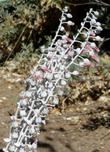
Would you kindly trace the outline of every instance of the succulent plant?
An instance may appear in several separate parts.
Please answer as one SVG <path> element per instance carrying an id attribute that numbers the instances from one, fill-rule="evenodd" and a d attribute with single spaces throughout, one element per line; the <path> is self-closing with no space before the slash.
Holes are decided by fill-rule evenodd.
<path id="1" fill-rule="evenodd" d="M 79 69 L 86 67 L 94 67 L 99 61 L 97 54 L 98 54 L 99 50 L 96 44 L 98 41 L 102 41 L 103 39 L 97 35 L 102 29 L 100 24 L 97 20 L 98 12 L 91 9 L 86 15 L 83 22 L 81 23 L 81 27 L 78 31 L 76 35 L 71 36 L 67 30 L 66 30 L 68 26 L 73 26 L 74 24 L 71 19 L 72 19 L 72 15 L 69 11 L 69 7 L 65 7 L 62 11 L 62 13 L 59 26 L 54 38 L 53 38 L 52 42 L 48 48 L 43 48 L 43 53 L 41 57 L 37 66 L 32 70 L 30 75 L 27 79 L 25 83 L 26 83 L 26 90 L 22 91 L 19 96 L 19 100 L 16 112 L 14 116 L 11 116 L 12 123 L 10 131 L 10 135 L 9 138 L 4 139 L 7 144 L 3 150 L 6 152 L 26 152 L 24 151 L 32 152 L 36 151 L 37 147 L 37 137 L 39 134 L 41 125 L 45 123 L 45 119 L 48 114 L 50 108 L 54 107 L 55 105 L 59 104 L 59 95 L 62 96 L 63 94 L 63 89 L 67 84 L 69 79 L 73 76 L 78 76 L 80 72 Z M 69 67 L 73 66 L 72 71 Z M 82 39 L 83 36 L 83 41 Z"/>

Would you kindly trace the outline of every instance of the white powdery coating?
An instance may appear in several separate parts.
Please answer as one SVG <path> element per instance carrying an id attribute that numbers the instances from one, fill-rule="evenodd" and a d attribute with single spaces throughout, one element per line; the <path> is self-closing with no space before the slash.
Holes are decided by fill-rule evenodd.
<path id="1" fill-rule="evenodd" d="M 100 31 L 102 30 L 99 22 L 96 22 L 96 18 L 94 16 L 100 14 L 96 11 L 94 12 L 91 8 L 86 17 L 83 23 L 81 23 L 81 27 L 76 36 L 74 36 L 72 40 L 65 31 L 67 29 L 62 26 L 64 22 L 68 27 L 75 24 L 70 20 L 72 16 L 68 11 L 68 7 L 65 7 L 63 11 L 62 10 L 62 15 L 58 29 L 54 38 L 50 46 L 46 50 L 43 46 L 42 50 L 43 54 L 38 65 L 34 69 L 31 73 L 31 75 L 26 81 L 27 87 L 26 85 L 26 90 L 21 92 L 19 101 L 17 111 L 14 116 L 11 116 L 12 123 L 11 128 L 10 137 L 3 140 L 8 143 L 4 151 L 7 152 L 25 152 L 28 147 L 28 152 L 34 152 L 37 148 L 37 140 L 34 139 L 35 135 L 38 135 L 41 125 L 45 123 L 45 118 L 49 112 L 49 108 L 59 104 L 59 100 L 57 95 L 61 96 L 65 95 L 63 89 L 67 84 L 69 79 L 73 76 L 79 76 L 79 70 L 80 65 L 82 67 L 91 65 L 91 61 L 86 57 L 80 56 L 85 52 L 90 55 L 91 55 L 94 60 L 94 56 L 96 52 L 94 50 L 97 48 L 95 42 L 89 42 L 89 38 L 91 38 L 90 33 L 94 33 L 98 30 Z M 78 39 L 81 34 L 85 32 L 85 28 L 87 31 L 85 34 L 85 42 Z M 103 40 L 98 36 L 93 35 L 93 40 L 98 41 Z M 89 19 L 90 28 L 84 26 L 87 20 L 88 23 L 88 17 Z M 73 71 L 69 71 L 70 65 L 74 65 Z M 77 49 L 73 44 L 78 43 Z M 92 19 L 90 13 L 95 14 Z M 98 26 L 94 29 L 91 29 L 96 25 Z M 70 21 L 65 21 L 68 20 Z"/>
<path id="2" fill-rule="evenodd" d="M 72 18 L 72 15 L 69 13 L 68 13 L 65 15 L 69 18 Z"/>

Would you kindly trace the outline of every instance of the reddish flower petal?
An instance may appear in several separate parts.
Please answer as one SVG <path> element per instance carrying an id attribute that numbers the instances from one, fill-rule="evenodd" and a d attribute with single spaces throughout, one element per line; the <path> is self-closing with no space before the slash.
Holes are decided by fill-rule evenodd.
<path id="1" fill-rule="evenodd" d="M 97 46 L 95 49 L 96 52 L 100 52 L 99 48 Z"/>
<path id="2" fill-rule="evenodd" d="M 92 59 L 99 63 L 99 59 L 97 55 L 95 54 L 91 56 Z"/>

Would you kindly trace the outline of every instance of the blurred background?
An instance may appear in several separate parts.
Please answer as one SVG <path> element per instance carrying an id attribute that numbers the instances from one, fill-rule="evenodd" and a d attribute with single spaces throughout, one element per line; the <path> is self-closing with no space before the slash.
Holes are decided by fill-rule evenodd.
<path id="1" fill-rule="evenodd" d="M 85 16 L 87 11 L 91 8 L 100 12 L 98 20 L 102 25 L 103 31 L 99 34 L 104 40 L 98 44 L 100 51 L 99 55 L 100 61 L 99 65 L 95 68 L 91 69 L 85 69 L 77 78 L 77 76 L 70 80 L 68 85 L 65 91 L 66 92 L 64 96 L 60 98 L 60 105 L 51 111 L 47 120 L 47 125 L 44 127 L 42 127 L 42 132 L 39 138 L 38 148 L 39 146 L 38 152 L 109 152 L 110 134 L 110 0 L 0 0 L 0 144 L 1 152 L 4 145 L 3 138 L 7 137 L 8 135 L 10 123 L 10 117 L 16 110 L 16 103 L 18 100 L 18 95 L 21 90 L 25 88 L 24 81 L 28 75 L 30 70 L 36 65 L 38 61 L 41 54 L 41 49 L 43 46 L 48 47 L 51 41 L 54 36 L 56 31 L 59 24 L 59 19 L 61 15 L 61 12 L 64 6 L 69 6 L 69 9 L 73 16 L 72 20 L 75 22 L 75 26 L 72 29 L 72 35 L 76 34 L 78 29 L 80 28 L 80 24 Z"/>

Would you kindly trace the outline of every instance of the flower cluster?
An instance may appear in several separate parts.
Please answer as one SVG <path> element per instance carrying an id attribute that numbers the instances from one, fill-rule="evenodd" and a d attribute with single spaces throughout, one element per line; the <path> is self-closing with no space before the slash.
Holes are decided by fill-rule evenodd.
<path id="1" fill-rule="evenodd" d="M 32 152 L 36 151 L 37 147 L 37 137 L 40 131 L 41 124 L 45 124 L 45 119 L 49 111 L 49 109 L 53 107 L 59 103 L 59 96 L 63 96 L 63 89 L 68 82 L 69 79 L 72 75 L 75 76 L 79 74 L 79 68 L 86 67 L 93 67 L 99 60 L 97 54 L 99 50 L 96 44 L 97 42 L 103 39 L 96 35 L 102 30 L 101 24 L 98 22 L 96 20 L 99 13 L 90 9 L 86 16 L 81 24 L 81 28 L 76 35 L 72 37 L 68 30 L 69 28 L 75 24 L 71 20 L 72 16 L 69 12 L 67 7 L 65 7 L 62 12 L 62 16 L 61 17 L 59 26 L 55 36 L 50 46 L 46 49 L 42 48 L 42 55 L 38 65 L 32 70 L 30 76 L 26 81 L 26 89 L 20 93 L 19 98 L 18 107 L 17 105 L 17 110 L 14 116 L 11 116 L 12 123 L 11 125 L 9 138 L 4 139 L 7 145 L 4 149 L 5 152 L 26 152 L 24 151 Z"/>

